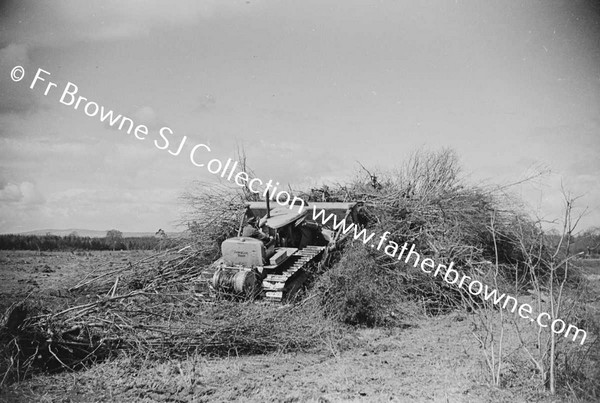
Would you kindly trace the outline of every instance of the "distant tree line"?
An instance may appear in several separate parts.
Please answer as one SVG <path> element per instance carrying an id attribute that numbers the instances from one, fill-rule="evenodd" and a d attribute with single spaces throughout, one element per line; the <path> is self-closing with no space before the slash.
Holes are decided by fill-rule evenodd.
<path id="1" fill-rule="evenodd" d="M 557 230 L 551 230 L 546 233 L 545 237 L 547 244 L 550 248 L 557 248 L 562 238 L 562 248 L 565 248 L 569 244 L 570 253 L 577 255 L 581 258 L 600 258 L 600 227 L 594 227 L 574 235 L 568 234 L 560 235 Z"/>
<path id="2" fill-rule="evenodd" d="M 596 227 L 587 230 L 581 233 L 574 238 L 574 253 L 581 253 L 585 257 L 600 257 L 600 227 Z"/>
<path id="3" fill-rule="evenodd" d="M 120 231 L 114 230 L 110 230 L 105 237 L 96 237 L 80 236 L 74 233 L 66 236 L 50 235 L 26 235 L 8 234 L 0 235 L 0 250 L 29 250 L 52 251 L 87 250 L 147 250 L 158 249 L 161 244 L 161 239 L 153 236 L 137 237 L 123 237 Z"/>

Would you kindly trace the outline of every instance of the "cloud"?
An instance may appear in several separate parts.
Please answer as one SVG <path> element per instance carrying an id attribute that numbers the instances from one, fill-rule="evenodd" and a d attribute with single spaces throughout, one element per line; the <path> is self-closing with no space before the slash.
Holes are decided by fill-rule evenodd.
<path id="1" fill-rule="evenodd" d="M 539 158 L 545 158 L 550 166 L 571 177 L 589 174 L 600 174 L 600 139 L 597 134 L 600 129 L 600 120 L 596 119 L 555 127 L 539 127 L 535 129 L 531 138 L 536 144 L 536 151 Z"/>
<path id="2" fill-rule="evenodd" d="M 45 200 L 43 196 L 32 182 L 23 182 L 19 184 L 7 183 L 0 191 L 0 203 L 19 203 L 25 205 L 30 205 L 43 204 Z"/>
<path id="3" fill-rule="evenodd" d="M 159 120 L 158 116 L 153 108 L 149 106 L 143 106 L 134 112 L 132 118 L 136 124 L 143 124 L 151 129 L 159 127 Z"/>
<path id="4" fill-rule="evenodd" d="M 15 66 L 22 66 L 26 72 L 30 72 L 34 69 L 31 68 L 27 45 L 17 44 L 12 43 L 0 50 L 0 92 L 2 95 L 0 98 L 0 114 L 29 112 L 35 109 L 38 105 L 34 92 L 30 90 L 26 83 L 26 79 L 20 82 L 14 82 L 9 75 Z"/>
<path id="5" fill-rule="evenodd" d="M 103 127 L 109 130 L 125 132 L 129 127 L 129 123 L 123 123 L 123 129 L 119 128 L 123 118 L 116 118 L 119 116 L 133 120 L 134 124 L 134 128 L 140 125 L 144 125 L 151 131 L 157 131 L 161 128 L 168 125 L 156 111 L 152 106 L 142 106 L 132 111 L 123 113 L 113 108 L 105 106 L 107 111 L 113 111 L 113 118 L 115 123 L 111 126 L 109 117 L 103 122 Z"/>
<path id="6" fill-rule="evenodd" d="M 215 95 L 210 93 L 209 93 L 202 95 L 199 99 L 199 103 L 197 108 L 195 109 L 198 111 L 204 111 L 208 110 L 212 108 L 216 105 L 217 100 Z"/>
<path id="7" fill-rule="evenodd" d="M 84 228 L 99 229 L 116 228 L 128 231 L 151 231 L 161 227 L 173 230 L 180 214 L 178 205 L 174 203 L 180 191 L 177 187 L 162 187 L 142 189 L 117 189 L 113 186 L 91 187 L 80 187 L 48 192 L 44 204 L 26 204 L 23 200 L 30 199 L 32 188 L 27 184 L 16 185 L 12 183 L 0 191 L 1 197 L 10 197 L 16 200 L 24 193 L 21 201 L 9 201 L 0 200 L 0 232 L 16 232 L 44 228 Z"/>
<path id="8" fill-rule="evenodd" d="M 351 169 L 352 161 L 346 159 L 342 156 L 320 147 L 314 147 L 292 141 L 269 139 L 262 139 L 256 142 L 242 144 L 248 160 L 248 166 L 264 181 L 272 179 L 281 183 L 289 184 L 297 189 L 343 179 Z"/>
<path id="9" fill-rule="evenodd" d="M 28 43 L 36 45 L 62 47 L 78 42 L 101 41 L 110 41 L 147 35 L 154 29 L 162 27 L 178 27 L 195 24 L 199 21 L 212 18 L 221 13 L 244 12 L 250 8 L 245 0 L 181 0 L 167 4 L 159 0 L 110 0 L 82 2 L 77 0 L 62 0 L 50 2 L 41 2 L 30 0 L 24 1 L 9 1 L 5 7 L 4 18 L 0 18 L 0 26 L 5 26 L 5 35 L 10 42 Z M 251 5 L 256 7 L 256 1 Z"/>

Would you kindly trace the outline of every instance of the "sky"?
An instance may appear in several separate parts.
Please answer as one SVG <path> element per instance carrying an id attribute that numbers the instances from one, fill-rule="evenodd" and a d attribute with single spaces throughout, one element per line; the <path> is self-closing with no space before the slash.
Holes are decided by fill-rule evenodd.
<path id="1" fill-rule="evenodd" d="M 197 144 L 207 144 L 212 151 L 198 150 L 198 160 L 236 158 L 236 148 L 244 147 L 248 162 L 258 177 L 297 186 L 317 186 L 354 177 L 360 163 L 374 172 L 397 168 L 415 149 L 453 148 L 460 158 L 467 179 L 474 183 L 509 185 L 539 171 L 545 175 L 511 189 L 528 204 L 533 213 L 547 220 L 562 217 L 563 189 L 578 197 L 578 212 L 588 208 L 579 229 L 600 226 L 600 3 L 591 1 L 326 1 L 116 1 L 0 1 L 0 233 L 52 228 L 118 229 L 124 231 L 176 231 L 183 207 L 179 197 L 195 181 L 216 182 L 216 176 L 190 162 L 190 149 Z M 59 101 L 68 82 L 78 86 L 78 95 L 148 127 L 150 133 L 143 141 L 92 116 Z M 153 145 L 161 127 L 170 127 L 172 148 L 187 136 L 182 153 L 175 156 Z M 17 82 L 10 77 L 15 66 L 23 67 L 23 78 Z M 48 72 L 30 88 L 38 69 Z M 44 95 L 48 81 L 57 84 Z"/>

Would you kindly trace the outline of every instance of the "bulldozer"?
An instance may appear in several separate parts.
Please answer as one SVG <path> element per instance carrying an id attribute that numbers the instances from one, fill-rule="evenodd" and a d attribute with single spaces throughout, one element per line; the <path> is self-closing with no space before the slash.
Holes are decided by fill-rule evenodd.
<path id="1" fill-rule="evenodd" d="M 221 256 L 203 275 L 214 295 L 242 298 L 259 298 L 274 302 L 290 302 L 296 297 L 305 284 L 310 270 L 327 261 L 329 255 L 347 234 L 325 227 L 311 219 L 313 209 L 324 210 L 325 217 L 334 214 L 337 221 L 346 220 L 347 225 L 354 223 L 358 226 L 359 220 L 358 213 L 361 203 L 319 202 L 304 203 L 304 208 L 278 205 L 271 208 L 268 197 L 266 202 L 248 202 L 241 221 L 238 236 L 227 239 L 221 243 Z M 269 235 L 271 241 L 266 243 L 262 240 L 246 236 L 241 236 L 243 227 L 251 217 L 260 218 L 258 226 L 263 233 Z"/>

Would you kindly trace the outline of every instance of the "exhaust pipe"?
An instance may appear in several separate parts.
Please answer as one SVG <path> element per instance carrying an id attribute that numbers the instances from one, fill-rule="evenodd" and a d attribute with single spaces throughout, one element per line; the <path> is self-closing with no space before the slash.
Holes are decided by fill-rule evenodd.
<path id="1" fill-rule="evenodd" d="M 267 189 L 266 198 L 267 216 L 267 218 L 270 218 L 270 195 L 268 190 Z"/>

